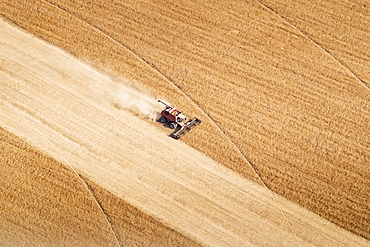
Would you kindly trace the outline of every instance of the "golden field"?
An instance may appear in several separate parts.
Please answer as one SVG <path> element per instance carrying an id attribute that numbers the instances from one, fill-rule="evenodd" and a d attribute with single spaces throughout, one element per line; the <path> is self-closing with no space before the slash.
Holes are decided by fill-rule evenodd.
<path id="1" fill-rule="evenodd" d="M 134 244 L 144 246 L 198 246 L 195 242 L 190 240 L 120 199 L 85 178 L 81 177 L 90 189 L 92 194 L 83 185 L 79 179 L 69 168 L 44 155 L 25 143 L 20 139 L 0 128 L 1 154 L 0 158 L 2 179 L 1 184 L 1 199 L 2 203 L 0 213 L 2 220 L 0 224 L 1 233 L 0 240 L 1 245 L 10 246 L 48 246 L 52 245 L 77 246 L 82 245 L 87 246 L 129 246 Z"/>
<path id="2" fill-rule="evenodd" d="M 257 183 L 262 184 L 273 191 L 349 231 L 368 239 L 370 230 L 369 209 L 370 112 L 369 67 L 369 17 L 365 1 L 351 2 L 347 1 L 322 3 L 318 1 L 308 4 L 303 1 L 290 2 L 281 0 L 275 3 L 271 1 L 246 1 L 232 4 L 227 1 L 212 2 L 198 1 L 187 1 L 181 4 L 167 1 L 125 1 L 4 1 L 1 14 L 7 19 L 37 36 L 110 74 L 127 78 L 145 85 L 146 89 L 159 98 L 164 97 L 184 111 L 202 119 L 203 124 L 183 138 L 184 142 L 218 162 Z M 175 231 L 176 240 L 186 243 Z"/>

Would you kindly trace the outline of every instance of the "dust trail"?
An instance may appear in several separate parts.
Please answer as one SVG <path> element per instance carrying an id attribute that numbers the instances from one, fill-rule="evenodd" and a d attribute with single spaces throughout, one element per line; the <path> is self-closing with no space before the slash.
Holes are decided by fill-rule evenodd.
<path id="1" fill-rule="evenodd" d="M 106 95 L 110 101 L 111 105 L 112 105 L 118 109 L 130 111 L 132 113 L 144 119 L 152 121 L 157 121 L 160 117 L 160 113 L 163 107 L 155 98 L 146 93 L 135 88 L 130 86 L 131 82 L 126 79 L 119 79 L 120 83 L 115 85 L 115 87 L 107 91 Z M 112 79 L 115 81 L 118 79 Z"/>

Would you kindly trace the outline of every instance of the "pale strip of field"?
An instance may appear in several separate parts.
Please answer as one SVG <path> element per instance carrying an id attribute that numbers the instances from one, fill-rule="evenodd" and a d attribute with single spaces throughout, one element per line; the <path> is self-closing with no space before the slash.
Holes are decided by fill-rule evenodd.
<path id="1" fill-rule="evenodd" d="M 1 94 L 1 126 L 21 137 L 28 142 L 66 165 L 71 165 L 88 178 L 145 212 L 156 217 L 178 231 L 202 244 L 212 246 L 232 246 L 255 245 L 259 246 L 294 245 L 312 245 L 342 246 L 350 245 L 367 246 L 368 241 L 342 229 L 333 224 L 242 177 L 184 144 L 167 137 L 158 124 L 146 121 L 124 111 L 120 111 L 112 106 L 107 90 L 118 86 L 109 77 L 101 74 L 62 51 L 40 41 L 1 21 Z"/>

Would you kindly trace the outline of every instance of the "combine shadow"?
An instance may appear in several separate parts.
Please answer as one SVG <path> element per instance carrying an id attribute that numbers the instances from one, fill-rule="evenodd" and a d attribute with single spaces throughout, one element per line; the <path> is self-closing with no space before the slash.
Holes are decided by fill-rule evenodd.
<path id="1" fill-rule="evenodd" d="M 166 135 L 169 137 L 174 138 L 173 136 L 173 132 L 174 134 L 179 128 L 179 127 L 178 125 L 175 129 L 171 129 L 170 126 L 169 122 L 168 121 L 162 122 L 161 119 L 158 119 L 156 122 L 160 123 L 162 126 L 169 130 L 172 130 L 170 134 Z"/>

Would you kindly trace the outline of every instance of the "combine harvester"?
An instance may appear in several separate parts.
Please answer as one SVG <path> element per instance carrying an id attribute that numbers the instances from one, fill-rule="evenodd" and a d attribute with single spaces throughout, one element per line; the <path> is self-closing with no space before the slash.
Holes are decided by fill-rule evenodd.
<path id="1" fill-rule="evenodd" d="M 200 120 L 196 118 L 188 121 L 186 123 L 186 117 L 181 111 L 177 109 L 172 107 L 163 101 L 162 100 L 158 100 L 158 101 L 166 106 L 166 110 L 165 108 L 161 113 L 161 115 L 160 122 L 164 123 L 168 123 L 170 128 L 175 130 L 174 131 L 171 135 L 174 139 L 178 139 L 189 131 L 201 122 Z"/>

